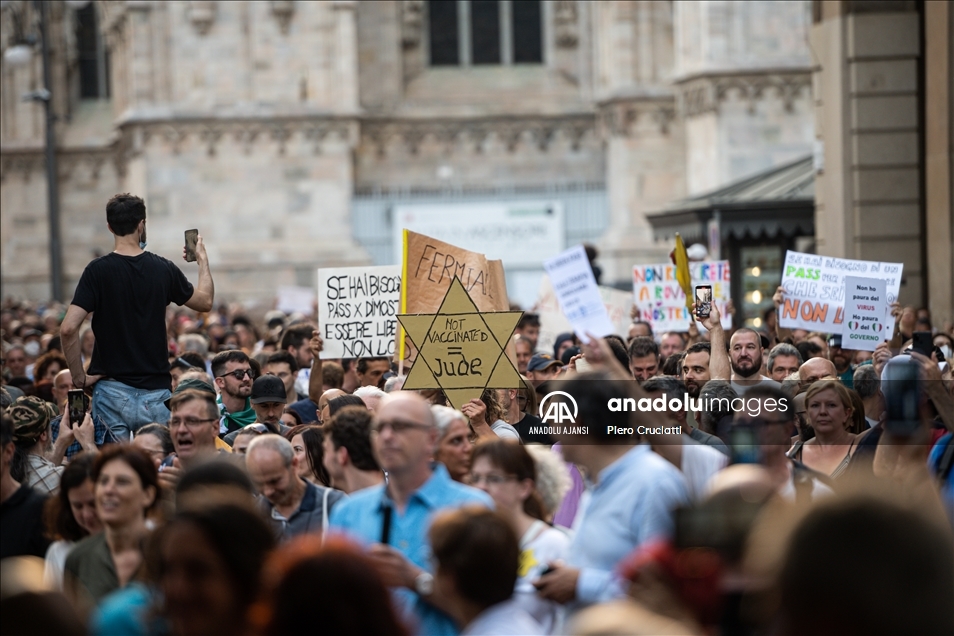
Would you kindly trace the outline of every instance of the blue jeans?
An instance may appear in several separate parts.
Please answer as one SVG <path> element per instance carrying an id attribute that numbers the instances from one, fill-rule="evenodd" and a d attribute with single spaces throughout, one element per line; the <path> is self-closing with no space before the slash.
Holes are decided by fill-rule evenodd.
<path id="1" fill-rule="evenodd" d="M 114 380 L 100 380 L 93 386 L 92 411 L 93 418 L 99 417 L 106 423 L 115 437 L 121 441 L 129 441 L 133 433 L 143 426 L 153 422 L 165 424 L 169 421 L 170 412 L 163 402 L 171 396 L 170 390 L 166 389 L 148 391 L 134 388 Z"/>

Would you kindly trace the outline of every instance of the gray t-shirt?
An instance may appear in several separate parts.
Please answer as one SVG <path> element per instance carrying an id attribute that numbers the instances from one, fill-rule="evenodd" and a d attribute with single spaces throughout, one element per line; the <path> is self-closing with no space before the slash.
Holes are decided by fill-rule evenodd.
<path id="1" fill-rule="evenodd" d="M 519 441 L 521 439 L 519 434 L 515 428 L 511 425 L 502 420 L 498 420 L 490 425 L 491 430 L 499 437 L 505 439 L 514 439 Z"/>

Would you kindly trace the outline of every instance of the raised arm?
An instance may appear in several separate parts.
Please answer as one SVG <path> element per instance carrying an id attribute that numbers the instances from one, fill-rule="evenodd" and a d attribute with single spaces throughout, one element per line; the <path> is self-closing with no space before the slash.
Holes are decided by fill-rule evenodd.
<path id="1" fill-rule="evenodd" d="M 86 310 L 76 305 L 70 304 L 60 327 L 61 344 L 70 370 L 74 386 L 78 388 L 85 388 L 94 384 L 101 376 L 87 376 L 82 364 L 81 349 L 78 335 L 80 327 L 88 315 Z"/>
<path id="2" fill-rule="evenodd" d="M 196 260 L 199 269 L 198 276 L 198 282 L 192 296 L 184 305 L 198 312 L 208 312 L 212 310 L 214 299 L 214 285 L 210 270 L 207 253 L 201 235 L 197 236 L 195 251 L 196 255 Z M 183 256 L 185 260 L 185 248 Z"/>
<path id="3" fill-rule="evenodd" d="M 784 302 L 784 287 L 779 286 L 773 296 L 773 301 L 776 311 L 776 324 L 774 338 L 775 336 L 775 344 L 788 340 L 792 337 L 792 333 L 790 329 L 781 327 L 780 323 Z"/>
<path id="4" fill-rule="evenodd" d="M 710 303 L 711 307 L 709 316 L 698 321 L 710 332 L 710 358 L 709 367 L 710 379 L 730 381 L 731 377 L 731 368 L 726 346 L 725 332 L 721 324 L 721 315 L 715 303 Z M 695 304 L 693 303 L 691 315 L 696 319 Z"/>
<path id="5" fill-rule="evenodd" d="M 323 390 L 322 361 L 320 357 L 320 353 L 323 348 L 323 341 L 319 334 L 319 332 L 316 328 L 309 343 L 309 347 L 313 357 L 309 379 L 308 394 L 310 399 L 316 404 L 318 404 Z"/>

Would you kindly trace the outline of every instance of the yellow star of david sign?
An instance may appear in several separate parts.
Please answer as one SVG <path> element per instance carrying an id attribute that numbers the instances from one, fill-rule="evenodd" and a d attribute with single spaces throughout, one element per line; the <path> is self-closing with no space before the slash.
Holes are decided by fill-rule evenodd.
<path id="1" fill-rule="evenodd" d="M 397 317 L 408 336 L 418 348 L 419 355 L 404 384 L 404 389 L 442 389 L 450 403 L 458 410 L 471 399 L 479 398 L 485 388 L 515 388 L 521 385 L 519 373 L 505 352 L 505 348 L 522 314 L 518 311 L 494 312 L 481 313 L 464 288 L 458 277 L 454 278 L 436 314 L 401 315 Z"/>

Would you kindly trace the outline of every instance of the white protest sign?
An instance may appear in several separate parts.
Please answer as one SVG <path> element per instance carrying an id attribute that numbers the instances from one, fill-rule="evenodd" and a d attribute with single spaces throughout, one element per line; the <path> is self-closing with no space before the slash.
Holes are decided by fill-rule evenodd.
<path id="1" fill-rule="evenodd" d="M 544 262 L 544 267 L 550 278 L 563 314 L 572 326 L 578 337 L 585 342 L 589 342 L 588 333 L 600 337 L 614 333 L 614 328 L 602 299 L 583 246 L 579 245 L 565 251 L 558 256 Z"/>
<path id="2" fill-rule="evenodd" d="M 845 276 L 845 297 L 846 319 L 843 332 L 843 349 L 874 351 L 879 344 L 886 339 L 885 320 L 888 310 L 886 298 L 886 282 L 881 279 L 864 278 Z"/>
<path id="3" fill-rule="evenodd" d="M 842 333 L 845 310 L 845 277 L 850 276 L 883 280 L 886 288 L 885 299 L 887 307 L 897 299 L 899 293 L 903 267 L 903 263 L 893 263 L 845 259 L 787 251 L 781 284 L 785 291 L 784 300 L 778 320 L 782 328 L 797 328 L 825 333 Z M 895 322 L 886 309 L 884 316 L 884 325 L 886 332 L 891 333 Z"/>
<path id="4" fill-rule="evenodd" d="M 308 287 L 294 286 L 280 286 L 278 289 L 278 298 L 276 308 L 284 313 L 289 314 L 299 312 L 307 316 L 312 316 L 314 309 L 314 303 L 316 298 L 314 289 Z"/>
<path id="5" fill-rule="evenodd" d="M 399 265 L 385 266 L 318 269 L 318 315 L 319 331 L 324 343 L 320 358 L 390 357 L 394 355 L 397 321 L 396 316 L 400 311 L 401 269 Z"/>
<path id="6" fill-rule="evenodd" d="M 685 300 L 685 294 L 676 279 L 676 266 L 670 262 L 661 264 L 635 265 L 633 269 L 634 300 L 639 313 L 638 318 L 651 324 L 655 333 L 663 333 L 667 331 L 688 331 L 691 319 Z M 707 285 L 712 286 L 712 298 L 720 313 L 723 327 L 728 330 L 732 325 L 732 320 L 725 306 L 731 298 L 729 261 L 690 262 L 689 267 L 692 286 Z"/>
<path id="7" fill-rule="evenodd" d="M 537 350 L 544 353 L 551 353 L 558 334 L 573 331 L 573 328 L 562 313 L 556 294 L 548 276 L 543 276 L 539 288 L 538 299 L 534 307 L 539 316 L 541 325 L 537 343 Z M 631 320 L 630 313 L 633 298 L 631 293 L 604 286 L 598 286 L 599 293 L 616 334 L 626 337 Z"/>

